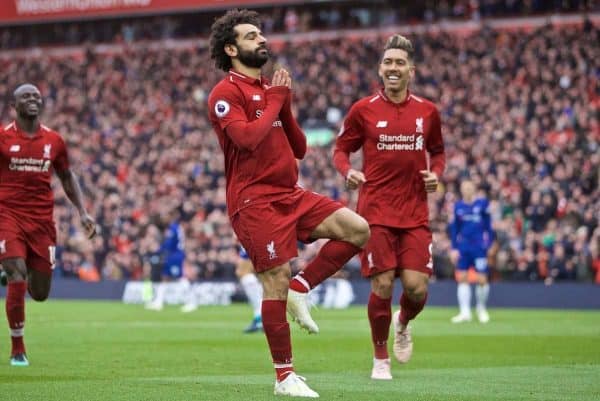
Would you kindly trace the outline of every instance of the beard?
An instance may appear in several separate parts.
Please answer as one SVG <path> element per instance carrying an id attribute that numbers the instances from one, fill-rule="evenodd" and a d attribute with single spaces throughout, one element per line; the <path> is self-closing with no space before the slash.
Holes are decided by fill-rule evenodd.
<path id="1" fill-rule="evenodd" d="M 238 48 L 238 58 L 240 62 L 248 67 L 255 68 L 261 68 L 269 59 L 269 53 L 267 47 L 257 48 L 255 51 L 246 51 Z M 268 51 L 266 53 L 259 53 L 259 51 L 263 49 Z"/>

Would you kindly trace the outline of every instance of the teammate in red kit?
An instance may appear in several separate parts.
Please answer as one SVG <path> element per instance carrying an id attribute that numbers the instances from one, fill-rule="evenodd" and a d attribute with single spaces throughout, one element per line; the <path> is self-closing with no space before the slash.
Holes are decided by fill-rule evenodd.
<path id="1" fill-rule="evenodd" d="M 414 75 L 413 46 L 409 40 L 399 35 L 393 35 L 387 42 L 379 67 L 379 74 L 385 87 L 374 95 L 362 99 L 354 104 L 345 119 L 335 147 L 334 162 L 337 169 L 346 179 L 346 186 L 350 189 L 360 188 L 357 212 L 369 221 L 371 236 L 362 254 L 362 273 L 371 280 L 371 293 L 368 305 L 368 313 L 374 347 L 373 379 L 392 379 L 387 346 L 390 323 L 393 318 L 395 330 L 394 354 L 401 363 L 406 363 L 412 355 L 412 340 L 408 323 L 423 309 L 427 298 L 428 280 L 432 272 L 432 236 L 428 226 L 427 192 L 435 192 L 445 165 L 444 145 L 442 140 L 439 114 L 434 104 L 410 93 L 407 86 Z M 399 277 L 403 288 L 399 311 L 392 317 L 391 304 L 395 277 Z M 363 171 L 352 169 L 349 159 L 349 154 L 363 148 Z"/>
<path id="2" fill-rule="evenodd" d="M 296 159 L 303 159 L 307 149 L 306 139 L 291 111 L 291 79 L 287 71 L 280 69 L 275 72 L 271 81 L 261 76 L 261 67 L 269 60 L 269 51 L 260 28 L 260 19 L 256 12 L 245 10 L 231 10 L 213 23 L 210 41 L 211 56 L 215 61 L 216 67 L 227 72 L 225 78 L 215 86 L 209 97 L 209 116 L 225 156 L 227 203 L 230 220 L 239 240 L 246 250 L 263 286 L 262 316 L 264 329 L 276 371 L 275 394 L 295 396 L 318 397 L 293 370 L 289 323 L 286 319 L 286 307 L 291 316 L 304 328 L 313 333 L 319 332 L 310 315 L 307 300 L 308 291 L 336 272 L 353 256 L 359 252 L 369 237 L 368 224 L 362 217 L 338 203 L 316 193 L 302 189 L 297 185 L 298 171 Z M 330 238 L 315 259 L 298 275 L 290 281 L 290 260 L 297 256 L 297 240 L 308 242 L 320 238 Z"/>
<path id="3" fill-rule="evenodd" d="M 25 84 L 18 87 L 14 92 L 13 106 L 16 112 L 16 119 L 0 132 L 0 261 L 8 279 L 6 301 L 6 312 L 11 334 L 12 346 L 10 363 L 14 366 L 29 366 L 23 339 L 25 316 L 25 290 L 35 301 L 44 301 L 50 293 L 52 271 L 55 261 L 56 230 L 53 218 L 54 201 L 51 186 L 52 171 L 56 171 L 65 193 L 77 209 L 86 234 L 91 238 L 96 232 L 95 221 L 84 209 L 81 191 L 75 176 L 70 169 L 67 149 L 64 141 L 59 134 L 41 124 L 39 118 L 43 103 L 41 93 L 35 85 Z"/>

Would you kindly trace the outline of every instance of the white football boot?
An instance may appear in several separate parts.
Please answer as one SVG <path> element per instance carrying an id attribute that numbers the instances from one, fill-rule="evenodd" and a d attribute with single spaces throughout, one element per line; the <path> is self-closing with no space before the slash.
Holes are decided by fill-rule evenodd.
<path id="1" fill-rule="evenodd" d="M 274 395 L 282 395 L 295 397 L 299 397 L 318 398 L 320 395 L 308 387 L 308 386 L 305 382 L 305 378 L 298 376 L 295 372 L 291 372 L 285 379 L 280 382 L 276 381 L 274 389 Z"/>

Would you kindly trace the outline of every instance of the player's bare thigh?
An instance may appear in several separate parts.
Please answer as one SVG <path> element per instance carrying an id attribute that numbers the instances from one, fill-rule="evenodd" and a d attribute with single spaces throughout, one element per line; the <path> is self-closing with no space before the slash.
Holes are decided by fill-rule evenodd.
<path id="1" fill-rule="evenodd" d="M 337 210 L 327 217 L 315 228 L 311 234 L 312 239 L 326 238 L 348 242 L 358 247 L 363 247 L 369 238 L 370 232 L 367 221 L 361 216 L 347 208 L 342 208 Z"/>
<path id="2" fill-rule="evenodd" d="M 291 268 L 289 262 L 282 265 L 279 265 L 259 273 L 257 273 L 257 277 L 261 281 L 263 288 L 263 299 L 268 300 L 286 300 L 291 276 Z"/>
<path id="3" fill-rule="evenodd" d="M 235 272 L 236 276 L 240 279 L 246 275 L 255 273 L 254 268 L 251 261 L 246 259 L 243 259 L 237 264 Z"/>

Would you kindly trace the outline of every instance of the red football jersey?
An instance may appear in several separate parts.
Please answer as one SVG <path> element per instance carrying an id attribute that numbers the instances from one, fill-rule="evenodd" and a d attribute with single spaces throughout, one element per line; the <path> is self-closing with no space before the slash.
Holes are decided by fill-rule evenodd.
<path id="1" fill-rule="evenodd" d="M 399 104 L 391 102 L 381 90 L 377 94 L 360 100 L 353 105 L 346 118 L 337 139 L 334 154 L 334 163 L 338 171 L 345 176 L 350 168 L 349 154 L 363 148 L 363 171 L 367 182 L 360 188 L 357 210 L 370 224 L 402 228 L 416 227 L 428 224 L 428 214 L 427 197 L 422 176 L 419 171 L 428 169 L 427 152 L 430 156 L 430 169 L 441 178 L 445 165 L 444 145 L 442 139 L 439 113 L 433 103 L 408 93 L 407 99 Z"/>
<path id="2" fill-rule="evenodd" d="M 52 171 L 63 171 L 69 168 L 69 163 L 67 149 L 64 141 L 58 133 L 42 125 L 34 136 L 29 136 L 18 128 L 16 122 L 11 122 L 0 134 L 0 209 L 7 209 L 14 213 L 38 219 L 53 219 L 54 196 L 51 187 Z"/>
<path id="3" fill-rule="evenodd" d="M 270 201 L 285 197 L 295 189 L 298 178 L 298 170 L 296 158 L 302 158 L 306 149 L 306 141 L 289 110 L 289 100 L 290 92 L 287 87 L 269 87 L 266 78 L 255 79 L 231 70 L 228 75 L 213 88 L 208 101 L 210 120 L 225 156 L 225 170 L 227 182 L 227 204 L 230 217 L 234 215 L 238 210 L 255 202 Z"/>

